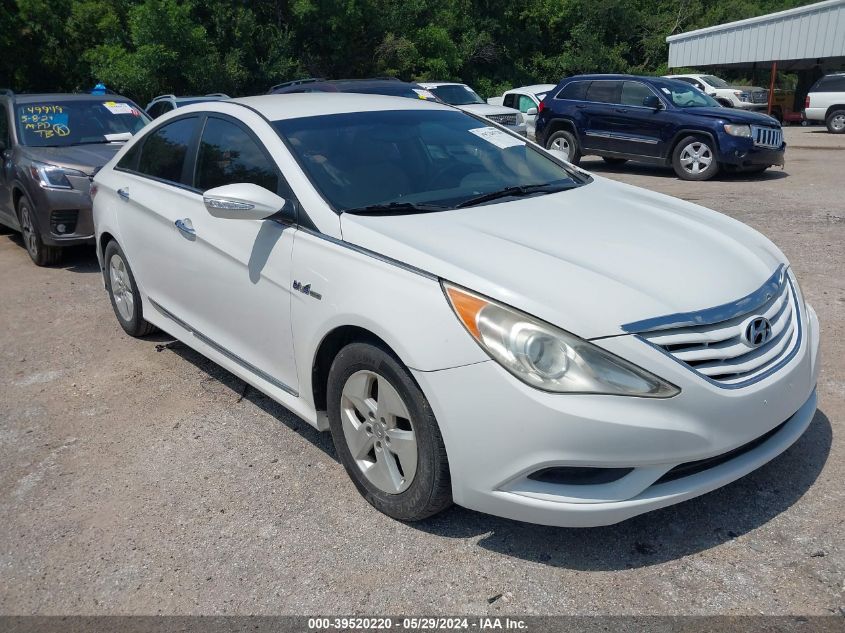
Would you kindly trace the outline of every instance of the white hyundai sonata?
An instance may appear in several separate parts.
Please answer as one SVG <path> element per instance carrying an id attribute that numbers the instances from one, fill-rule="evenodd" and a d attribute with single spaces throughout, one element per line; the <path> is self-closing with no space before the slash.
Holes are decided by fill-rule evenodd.
<path id="1" fill-rule="evenodd" d="M 142 130 L 96 176 L 93 185 L 98 254 L 116 317 L 128 334 L 139 337 L 158 327 L 205 355 L 333 437 L 339 458 L 362 495 L 375 507 L 398 520 L 421 520 L 454 503 L 488 513 L 552 526 L 607 525 L 708 492 L 749 473 L 785 450 L 807 429 L 816 408 L 819 324 L 813 309 L 805 303 L 785 256 L 762 235 L 735 220 L 696 205 L 587 174 L 491 122 L 437 103 L 368 95 L 292 94 L 203 103 L 179 109 Z"/>

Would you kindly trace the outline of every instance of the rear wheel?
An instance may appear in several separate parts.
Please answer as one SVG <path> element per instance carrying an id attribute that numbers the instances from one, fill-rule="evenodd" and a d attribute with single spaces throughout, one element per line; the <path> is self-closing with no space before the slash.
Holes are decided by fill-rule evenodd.
<path id="1" fill-rule="evenodd" d="M 562 158 L 571 164 L 576 165 L 580 162 L 581 156 L 580 150 L 577 139 L 572 132 L 565 130 L 558 130 L 550 135 L 546 142 L 546 149 L 557 151 L 562 154 Z"/>
<path id="2" fill-rule="evenodd" d="M 708 180 L 718 173 L 719 167 L 713 142 L 708 139 L 690 136 L 682 139 L 676 146 L 673 152 L 672 165 L 678 177 L 685 180 L 698 181 Z"/>
<path id="3" fill-rule="evenodd" d="M 447 456 L 438 425 L 428 402 L 406 368 L 395 356 L 378 346 L 367 343 L 352 343 L 340 351 L 333 363 L 328 378 L 327 403 L 332 437 L 339 457 L 354 484 L 367 501 L 380 511 L 398 520 L 407 521 L 422 520 L 451 505 L 451 486 Z"/>
<path id="4" fill-rule="evenodd" d="M 29 202 L 26 197 L 21 197 L 18 206 L 18 214 L 23 242 L 29 255 L 34 263 L 39 266 L 46 266 L 55 264 L 60 261 L 62 253 L 61 248 L 44 244 L 34 218 L 34 214 Z"/>
<path id="5" fill-rule="evenodd" d="M 104 255 L 106 288 L 110 298 L 114 312 L 122 328 L 130 335 L 134 337 L 142 337 L 154 331 L 155 327 L 143 318 L 141 298 L 132 272 L 122 250 L 115 241 L 110 241 L 106 247 Z"/>
<path id="6" fill-rule="evenodd" d="M 628 159 L 623 158 L 611 157 L 605 157 L 607 156 L 601 158 L 608 164 L 611 165 L 621 165 L 627 163 Z"/>
<path id="7" fill-rule="evenodd" d="M 838 109 L 840 110 L 835 110 L 828 115 L 826 119 L 826 125 L 829 132 L 835 134 L 840 134 L 845 133 L 845 109 Z"/>

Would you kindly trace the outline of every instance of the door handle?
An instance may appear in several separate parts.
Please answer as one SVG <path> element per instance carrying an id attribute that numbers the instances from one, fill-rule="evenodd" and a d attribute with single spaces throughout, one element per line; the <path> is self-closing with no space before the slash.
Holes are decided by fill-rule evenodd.
<path id="1" fill-rule="evenodd" d="M 627 113 L 629 109 L 625 108 L 618 108 L 614 110 L 619 113 Z"/>
<path id="2" fill-rule="evenodd" d="M 586 104 L 576 104 L 576 108 L 581 109 L 585 108 L 586 106 Z"/>
<path id="3" fill-rule="evenodd" d="M 128 190 L 124 188 L 122 188 L 117 190 L 117 195 L 121 198 L 125 200 L 128 200 L 130 196 Z"/>
<path id="4" fill-rule="evenodd" d="M 174 224 L 178 230 L 187 236 L 195 236 L 196 232 L 189 218 L 175 220 Z"/>

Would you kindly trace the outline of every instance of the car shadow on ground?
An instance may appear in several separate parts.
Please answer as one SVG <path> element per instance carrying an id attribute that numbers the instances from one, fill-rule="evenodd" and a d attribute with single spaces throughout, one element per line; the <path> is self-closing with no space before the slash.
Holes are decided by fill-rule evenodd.
<path id="1" fill-rule="evenodd" d="M 667 178 L 679 180 L 677 176 L 671 167 L 641 163 L 630 162 L 620 165 L 611 165 L 600 159 L 584 159 L 579 164 L 583 169 L 603 175 L 608 174 L 627 174 Z M 777 167 L 772 167 L 761 173 L 755 173 L 721 170 L 710 182 L 757 181 L 772 181 L 787 178 L 789 173 Z"/>
<path id="2" fill-rule="evenodd" d="M 95 273 L 100 271 L 99 265 L 95 253 L 94 247 L 89 245 L 83 245 L 65 248 L 60 261 L 56 264 L 48 268 L 63 269 L 73 272 L 84 273 Z M 22 238 L 20 233 L 6 229 L 0 236 L 9 240 L 21 249 L 21 253 L 24 258 L 28 258 L 29 256 L 23 243 Z"/>
<path id="3" fill-rule="evenodd" d="M 799 501 L 821 473 L 831 448 L 832 432 L 830 421 L 822 411 L 818 411 L 808 429 L 796 443 L 777 458 L 738 481 L 701 497 L 636 517 L 617 525 L 586 529 L 547 527 L 495 517 L 456 506 L 425 521 L 409 524 L 408 527 L 446 538 L 471 539 L 478 537 L 477 546 L 493 552 L 537 563 L 580 570 L 607 571 L 650 566 L 706 550 L 737 538 L 764 525 Z M 245 399 L 300 435 L 337 462 L 337 457 L 330 434 L 321 432 L 256 389 L 246 388 L 244 381 L 180 342 L 163 345 L 229 389 L 234 402 Z"/>

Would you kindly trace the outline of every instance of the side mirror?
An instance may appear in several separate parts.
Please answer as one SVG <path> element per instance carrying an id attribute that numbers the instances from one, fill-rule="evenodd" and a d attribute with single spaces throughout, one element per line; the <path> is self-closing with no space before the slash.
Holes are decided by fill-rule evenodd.
<path id="1" fill-rule="evenodd" d="M 211 215 L 219 218 L 261 220 L 266 219 L 282 211 L 286 204 L 286 200 L 262 187 L 251 183 L 236 183 L 207 190 L 203 195 L 204 204 Z"/>
<path id="2" fill-rule="evenodd" d="M 538 114 L 538 109 L 535 107 L 531 107 L 526 110 L 525 114 L 528 116 L 534 116 Z"/>
<path id="3" fill-rule="evenodd" d="M 660 99 L 655 95 L 649 95 L 644 98 L 642 104 L 644 107 L 651 108 L 655 110 L 662 109 L 663 105 Z"/>

